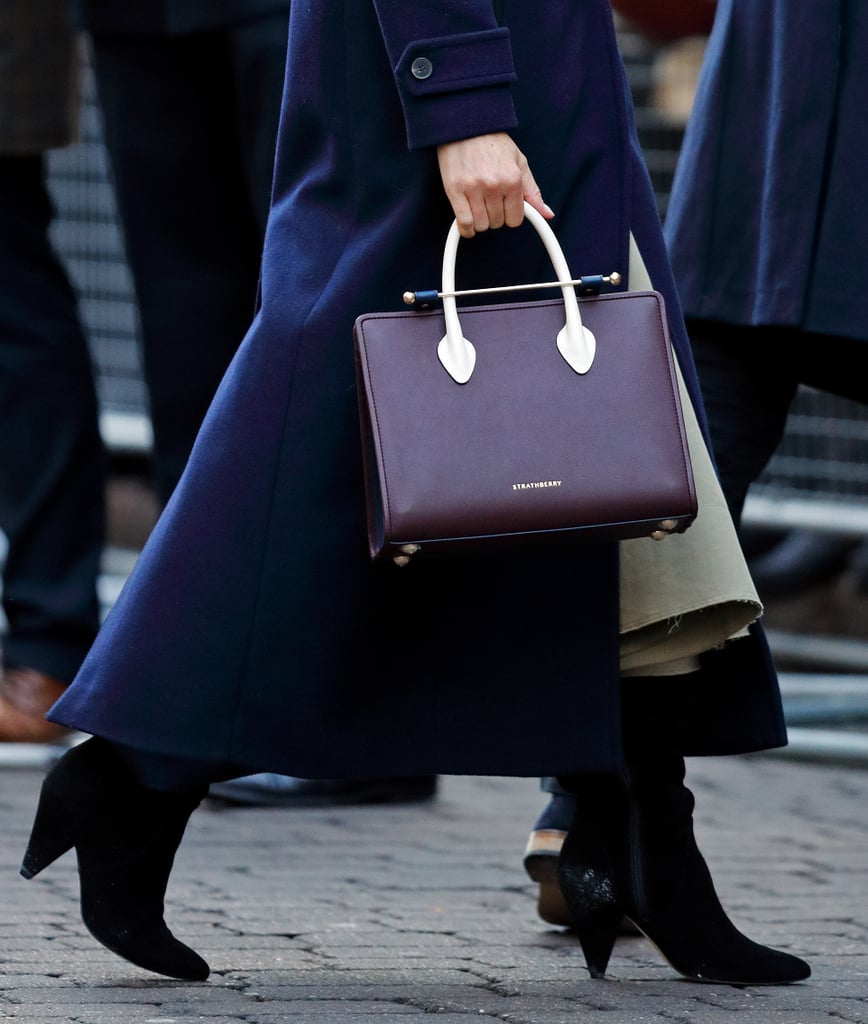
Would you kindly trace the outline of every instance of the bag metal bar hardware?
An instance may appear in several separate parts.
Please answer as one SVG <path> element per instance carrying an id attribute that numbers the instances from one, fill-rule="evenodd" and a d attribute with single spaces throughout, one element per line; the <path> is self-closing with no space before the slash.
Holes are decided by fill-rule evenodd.
<path id="1" fill-rule="evenodd" d="M 608 275 L 592 275 L 572 280 L 543 282 L 444 292 L 433 290 L 408 291 L 403 293 L 403 300 L 405 304 L 416 309 L 425 309 L 430 308 L 443 298 L 455 298 L 504 293 L 516 291 L 561 288 L 568 285 L 578 288 L 581 295 L 597 295 L 603 285 L 619 286 L 622 282 L 622 276 L 617 270 Z"/>

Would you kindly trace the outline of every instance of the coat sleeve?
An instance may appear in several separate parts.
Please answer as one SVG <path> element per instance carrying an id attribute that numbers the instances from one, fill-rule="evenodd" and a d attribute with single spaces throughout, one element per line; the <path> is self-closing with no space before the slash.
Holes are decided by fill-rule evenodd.
<path id="1" fill-rule="evenodd" d="M 409 149 L 417 149 L 490 132 L 510 130 L 517 124 L 510 83 L 516 79 L 509 30 L 498 26 L 491 0 L 373 0 L 403 108 Z"/>

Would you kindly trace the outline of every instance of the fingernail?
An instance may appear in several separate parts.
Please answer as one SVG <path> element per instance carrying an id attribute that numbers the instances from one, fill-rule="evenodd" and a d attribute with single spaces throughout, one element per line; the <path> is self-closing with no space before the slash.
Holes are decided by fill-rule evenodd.
<path id="1" fill-rule="evenodd" d="M 543 204 L 545 211 L 553 217 L 556 216 L 554 212 L 548 204 L 544 203 Z"/>

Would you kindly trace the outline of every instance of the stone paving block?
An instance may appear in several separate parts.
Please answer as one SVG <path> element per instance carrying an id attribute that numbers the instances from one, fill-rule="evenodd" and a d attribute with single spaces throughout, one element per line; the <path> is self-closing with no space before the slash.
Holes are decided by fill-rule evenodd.
<path id="1" fill-rule="evenodd" d="M 736 1016 L 732 1011 L 710 1008 L 684 1010 L 680 1015 L 668 1013 L 658 1018 L 660 1020 L 691 1022 L 700 1021 L 704 1024 L 766 1024 L 846 1024 L 847 1018 L 841 1019 L 834 1012 L 778 1010 L 773 1008 L 756 1008 L 743 1011 Z"/>
<path id="2" fill-rule="evenodd" d="M 802 986 L 742 990 L 682 982 L 644 940 L 619 941 L 606 982 L 589 981 L 574 935 L 544 926 L 535 916 L 535 889 L 521 870 L 521 855 L 528 830 L 545 800 L 532 780 L 443 779 L 440 797 L 431 804 L 318 810 L 206 809 L 194 816 L 179 855 L 166 905 L 171 926 L 210 960 L 213 980 L 197 986 L 161 980 L 115 958 L 92 941 L 78 919 L 75 859 L 67 856 L 30 884 L 15 875 L 41 780 L 37 771 L 0 772 L 0 812 L 4 817 L 0 859 L 4 911 L 0 925 L 0 1019 L 97 1024 L 164 1024 L 175 1014 L 178 1021 L 325 1024 L 328 1020 L 402 1024 L 437 1010 L 438 1024 L 461 1024 L 485 1018 L 520 1024 L 622 1024 L 731 1021 L 794 1024 L 862 1024 L 868 1004 L 868 879 L 865 872 L 868 773 L 754 758 L 692 761 L 690 777 L 698 796 L 698 830 L 726 905 L 748 932 L 815 959 L 815 977 Z"/>
<path id="3" fill-rule="evenodd" d="M 437 1013 L 435 1018 L 436 1024 L 479 1024 L 486 1021 L 486 1017 L 478 1014 Z M 332 1009 L 319 1012 L 304 1011 L 303 1024 L 328 1024 L 332 1021 L 337 1021 L 341 1024 L 346 1024 L 346 1017 Z M 408 1017 L 399 1013 L 382 1015 L 378 1014 L 366 1016 L 353 1017 L 353 1020 L 359 1020 L 361 1024 L 407 1024 Z M 274 1014 L 264 1010 L 260 1010 L 245 1019 L 245 1024 L 285 1024 L 286 1018 L 280 1014 Z M 582 1020 L 572 1017 L 559 1020 L 559 1024 L 584 1024 Z M 528 1020 L 525 1024 L 536 1024 L 536 1022 Z M 523 1024 L 519 1020 L 511 1024 Z M 420 1011 L 414 1011 L 417 1015 Z"/>
<path id="4" fill-rule="evenodd" d="M 139 989 L 129 986 L 113 986 L 109 988 L 94 986 L 83 988 L 77 986 L 67 988 L 66 994 L 69 999 L 74 995 L 91 1005 L 102 1004 L 120 1004 L 132 1006 L 160 1006 L 164 998 L 159 988 L 152 985 Z M 5 994 L 11 1003 L 34 1007 L 57 1002 L 52 992 L 43 988 L 22 986 L 15 991 L 14 995 Z"/>
<path id="5" fill-rule="evenodd" d="M 334 1020 L 344 1024 L 349 1020 L 361 1024 L 407 1024 L 407 1014 L 415 1014 L 419 1012 L 412 1008 L 393 1007 L 388 1010 L 375 1008 L 370 1009 L 369 1004 L 359 1003 L 345 1008 L 331 1004 L 326 1007 L 311 1007 L 304 1004 L 296 1006 L 291 1004 L 277 1014 L 263 1009 L 256 1009 L 244 1018 L 245 1024 L 286 1024 L 287 1019 L 294 1019 L 307 1024 L 328 1024 Z M 438 1016 L 438 1024 L 441 1024 L 441 1017 Z M 473 1018 L 478 1024 L 479 1018 Z"/>

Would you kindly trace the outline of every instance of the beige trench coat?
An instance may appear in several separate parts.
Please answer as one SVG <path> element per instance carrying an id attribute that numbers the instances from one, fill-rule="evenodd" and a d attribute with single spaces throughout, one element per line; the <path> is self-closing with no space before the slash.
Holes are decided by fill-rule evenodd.
<path id="1" fill-rule="evenodd" d="M 689 672 L 698 667 L 696 656 L 742 634 L 763 612 L 694 411 L 679 374 L 685 422 L 700 512 L 688 531 L 655 542 L 647 537 L 620 543 L 621 670 L 624 675 L 665 675 Z M 630 290 L 647 290 L 653 286 L 634 241 L 631 237 L 629 280 Z"/>

